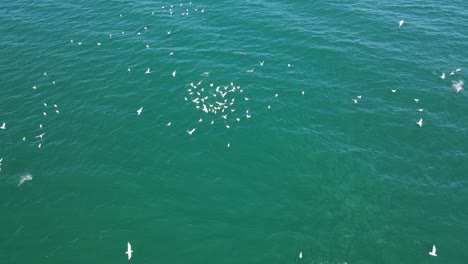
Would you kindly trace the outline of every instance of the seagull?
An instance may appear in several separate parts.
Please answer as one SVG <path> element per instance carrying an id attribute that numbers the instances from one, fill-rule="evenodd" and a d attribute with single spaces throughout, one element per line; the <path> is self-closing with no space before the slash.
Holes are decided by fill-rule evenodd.
<path id="1" fill-rule="evenodd" d="M 32 89 L 34 89 L 34 90 L 38 88 L 35 86 L 33 86 Z"/>
<path id="2" fill-rule="evenodd" d="M 102 44 L 99 42 L 98 41 L 97 46 L 100 46 Z"/>
<path id="3" fill-rule="evenodd" d="M 150 74 L 151 72 L 150 73 L 150 68 L 147 68 L 146 72 L 144 73 L 146 74 Z"/>
<path id="4" fill-rule="evenodd" d="M 39 124 L 40 129 L 43 129 L 42 124 Z"/>
<path id="5" fill-rule="evenodd" d="M 41 142 L 39 145 L 38 143 L 38 148 L 41 148 L 42 144 Z"/>
<path id="6" fill-rule="evenodd" d="M 459 72 L 463 70 L 460 68 L 458 68 L 454 71 Z"/>
<path id="7" fill-rule="evenodd" d="M 230 143 L 227 143 L 227 148 L 231 147 L 230 146 Z"/>
<path id="8" fill-rule="evenodd" d="M 363 97 L 360 95 L 358 95 L 357 98 L 360 99 Z"/>
<path id="9" fill-rule="evenodd" d="M 131 69 L 130 68 L 126 69 L 129 71 L 127 72 L 131 72 Z"/>
<path id="10" fill-rule="evenodd" d="M 127 246 L 127 252 L 124 253 L 128 255 L 128 260 L 130 260 L 132 256 L 133 250 L 132 252 L 131 245 L 128 241 Z"/>
<path id="11" fill-rule="evenodd" d="M 304 91 L 301 92 L 303 96 L 305 93 Z"/>
<path id="12" fill-rule="evenodd" d="M 414 99 L 415 102 L 419 102 L 419 99 L 417 98 Z"/>
<path id="13" fill-rule="evenodd" d="M 47 103 L 43 102 L 45 103 L 43 103 L 45 107 L 47 107 Z"/>
<path id="14" fill-rule="evenodd" d="M 252 71 L 253 73 L 254 69 L 253 67 L 252 69 L 245 71 L 251 73 Z"/>
<path id="15" fill-rule="evenodd" d="M 47 76 L 47 72 L 43 72 L 45 73 L 42 75 Z"/>
<path id="16" fill-rule="evenodd" d="M 265 61 L 261 61 L 259 62 L 261 67 L 262 65 L 263 67 L 264 62 Z"/>
<path id="17" fill-rule="evenodd" d="M 26 137 L 23 137 L 22 140 L 25 141 L 26 139 Z"/>
<path id="18" fill-rule="evenodd" d="M 450 76 L 454 75 L 455 73 L 455 71 L 452 71 L 450 74 Z"/>
<path id="19" fill-rule="evenodd" d="M 59 110 L 55 110 L 55 111 L 58 115 L 60 113 Z"/>
<path id="20" fill-rule="evenodd" d="M 143 109 L 143 107 L 141 107 L 141 108 L 137 110 L 137 114 L 140 115 L 142 113 Z"/>
<path id="21" fill-rule="evenodd" d="M 46 116 L 48 114 L 45 112 L 43 112 L 43 115 Z"/>
<path id="22" fill-rule="evenodd" d="M 171 126 L 171 122 L 169 122 L 168 121 L 167 126 Z"/>
<path id="23" fill-rule="evenodd" d="M 193 130 L 187 130 L 187 133 L 190 135 L 194 134 L 192 133 L 195 132 L 196 128 L 191 129 Z"/>
<path id="24" fill-rule="evenodd" d="M 290 66 L 291 68 L 291 64 L 287 64 L 289 68 Z"/>
<path id="25" fill-rule="evenodd" d="M 278 97 L 278 94 L 275 94 L 275 97 Z"/>
<path id="26" fill-rule="evenodd" d="M 171 33 L 171 31 L 167 31 L 167 34 L 170 35 Z"/>
<path id="27" fill-rule="evenodd" d="M 37 136 L 34 137 L 36 138 L 41 138 L 41 140 L 46 133 L 42 133 L 44 134 L 41 134 Z"/>
<path id="28" fill-rule="evenodd" d="M 4 121 L 2 125 L 0 128 L 1 129 L 5 129 L 6 128 L 6 124 Z"/>
<path id="29" fill-rule="evenodd" d="M 421 127 L 423 126 L 423 119 L 422 118 L 416 123 Z"/>
<path id="30" fill-rule="evenodd" d="M 399 23 L 399 27 L 400 27 L 406 22 L 404 20 L 400 20 Z"/>
<path id="31" fill-rule="evenodd" d="M 464 83 L 461 79 L 459 82 L 455 83 L 452 85 L 453 87 L 456 91 L 457 92 L 461 92 L 459 91 L 463 90 L 463 85 Z"/>
<path id="32" fill-rule="evenodd" d="M 418 109 L 419 112 L 422 112 L 423 110 L 423 108 Z"/>
<path id="33" fill-rule="evenodd" d="M 355 104 L 357 104 L 358 100 L 359 99 L 352 99 Z"/>
<path id="34" fill-rule="evenodd" d="M 174 77 L 176 76 L 176 72 L 175 70 L 172 74 L 173 78 Z"/>
<path id="35" fill-rule="evenodd" d="M 226 128 L 230 128 L 230 126 L 228 125 L 226 125 Z"/>
<path id="36" fill-rule="evenodd" d="M 146 48 L 149 48 L 149 46 L 150 45 L 146 44 Z"/>
<path id="37" fill-rule="evenodd" d="M 54 107 L 57 108 L 57 104 L 54 104 Z"/>
<path id="38" fill-rule="evenodd" d="M 302 252 L 300 252 L 299 255 L 299 259 L 302 259 Z"/>
<path id="39" fill-rule="evenodd" d="M 443 74 L 439 77 L 442 79 L 445 79 L 445 73 L 441 73 Z"/>
<path id="40" fill-rule="evenodd" d="M 397 91 L 397 89 L 392 89 L 391 91 L 392 93 L 396 93 Z"/>
<path id="41" fill-rule="evenodd" d="M 272 107 L 269 105 L 266 107 L 269 109 Z"/>
<path id="42" fill-rule="evenodd" d="M 434 245 L 433 244 L 432 250 L 433 251 L 429 252 L 429 255 L 433 256 L 437 256 L 436 250 L 436 246 Z"/>

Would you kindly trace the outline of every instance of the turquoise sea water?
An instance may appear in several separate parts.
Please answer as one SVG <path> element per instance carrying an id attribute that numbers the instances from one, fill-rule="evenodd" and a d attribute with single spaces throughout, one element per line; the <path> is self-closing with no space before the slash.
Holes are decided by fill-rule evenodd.
<path id="1" fill-rule="evenodd" d="M 466 263 L 468 239 L 468 102 L 466 89 L 456 92 L 453 85 L 465 83 L 468 69 L 468 1 L 443 1 L 229 1 L 181 2 L 155 1 L 47 1 L 5 0 L 0 3 L 0 124 L 6 123 L 0 134 L 0 263 L 127 263 L 126 244 L 130 241 L 134 251 L 131 263 Z M 428 255 L 434 243 L 437 247 L 438 257 Z M 225 106 L 214 113 L 218 101 Z M 422 117 L 422 128 L 415 124 Z M 210 112 L 202 111 L 204 103 Z"/>

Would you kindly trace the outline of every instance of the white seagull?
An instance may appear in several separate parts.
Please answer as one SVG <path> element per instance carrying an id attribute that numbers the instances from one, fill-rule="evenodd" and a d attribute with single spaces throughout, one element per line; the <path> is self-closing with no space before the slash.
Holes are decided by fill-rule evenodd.
<path id="1" fill-rule="evenodd" d="M 192 133 L 195 132 L 196 128 L 191 129 L 193 130 L 187 130 L 187 133 L 190 135 L 194 134 Z"/>
<path id="2" fill-rule="evenodd" d="M 246 72 L 250 73 L 254 71 L 254 68 L 251 69 L 246 71 Z"/>
<path id="3" fill-rule="evenodd" d="M 151 72 L 150 73 L 150 68 L 147 68 L 146 72 L 144 73 L 146 74 L 150 74 Z"/>
<path id="4" fill-rule="evenodd" d="M 175 70 L 172 74 L 173 78 L 174 77 L 176 76 L 176 72 Z"/>
<path id="5" fill-rule="evenodd" d="M 419 99 L 417 98 L 414 99 L 415 102 L 419 102 Z"/>
<path id="6" fill-rule="evenodd" d="M 263 66 L 264 62 L 265 61 L 260 61 L 260 66 Z"/>
<path id="7" fill-rule="evenodd" d="M 132 256 L 133 250 L 132 252 L 131 245 L 128 241 L 127 244 L 127 251 L 124 253 L 128 255 L 128 260 L 130 260 Z"/>
<path id="8" fill-rule="evenodd" d="M 396 93 L 397 91 L 397 89 L 392 89 L 391 91 L 392 93 Z"/>
<path id="9" fill-rule="evenodd" d="M 445 73 L 442 73 L 440 77 L 441 79 L 445 79 Z"/>
<path id="10" fill-rule="evenodd" d="M 6 128 L 6 124 L 4 121 L 2 125 L 0 128 L 1 129 L 5 129 Z"/>
<path id="11" fill-rule="evenodd" d="M 429 252 L 429 255 L 433 256 L 437 256 L 436 250 L 436 246 L 434 245 L 433 244 L 432 250 L 433 251 Z"/>
<path id="12" fill-rule="evenodd" d="M 168 121 L 167 126 L 171 126 L 171 122 L 169 122 Z"/>
<path id="13" fill-rule="evenodd" d="M 399 23 L 399 27 L 400 27 L 406 22 L 404 20 L 400 20 Z"/>
<path id="14" fill-rule="evenodd" d="M 140 115 L 142 113 L 143 109 L 143 107 L 141 107 L 141 108 L 137 110 L 137 114 Z"/>
<path id="15" fill-rule="evenodd" d="M 299 255 L 299 259 L 302 259 L 302 252 L 300 252 Z"/>
<path id="16" fill-rule="evenodd" d="M 417 123 L 421 128 L 423 125 L 423 120 L 421 117 L 420 119 Z"/>

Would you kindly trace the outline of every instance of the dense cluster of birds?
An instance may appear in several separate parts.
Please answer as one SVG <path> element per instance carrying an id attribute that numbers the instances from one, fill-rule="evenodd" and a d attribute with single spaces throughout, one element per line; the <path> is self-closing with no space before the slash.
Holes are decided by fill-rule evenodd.
<path id="1" fill-rule="evenodd" d="M 184 100 L 192 105 L 194 110 L 201 115 L 200 116 L 197 123 L 207 122 L 211 125 L 219 122 L 227 129 L 239 122 L 247 120 L 251 118 L 251 114 L 248 103 L 250 99 L 244 92 L 241 86 L 233 82 L 227 83 L 217 83 L 210 82 L 205 79 L 196 81 L 185 84 L 186 92 Z M 40 150 L 45 142 L 47 133 L 47 126 L 42 124 L 53 114 L 58 115 L 60 111 L 56 103 L 42 102 L 44 108 L 38 121 L 36 133 L 31 140 Z M 205 8 L 191 8 L 191 2 L 186 5 L 182 3 L 178 5 L 162 6 L 162 10 L 172 16 L 178 12 L 183 16 L 188 16 L 193 12 L 205 13 Z M 452 80 L 452 87 L 457 93 L 463 90 L 464 81 L 460 80 Z M 253 73 L 257 67 L 262 67 L 265 62 L 262 58 L 258 65 L 246 67 L 245 73 Z M 24 182 L 32 180 L 32 176 L 28 174 L 23 176 L 19 180 L 18 187 L 22 185 Z M 128 242 L 126 253 L 130 261 L 133 251 L 130 242 Z M 187 128 L 186 132 L 190 137 L 197 131 L 197 126 Z M 451 71 L 448 75 L 455 77 L 457 73 L 462 72 L 462 68 L 458 68 Z M 352 102 L 357 105 L 363 97 L 357 94 L 356 98 L 352 98 Z M 5 121 L 1 121 L 0 131 L 8 129 L 8 125 Z M 140 106 L 136 111 L 137 117 L 143 114 L 144 106 Z M 70 42 L 73 45 L 83 45 L 83 41 L 76 41 L 72 39 Z M 424 125 L 422 116 L 416 123 L 420 128 Z M 437 257 L 435 244 L 429 254 Z M 150 67 L 144 67 L 147 69 L 140 74 L 152 74 Z M 399 29 L 405 24 L 405 20 L 399 20 L 398 25 Z M 443 71 L 439 77 L 444 81 L 447 77 Z M 178 75 L 175 69 L 170 75 L 174 78 Z M 169 30 L 165 32 L 169 37 L 175 31 Z M 34 85 L 32 90 L 40 90 L 42 87 Z M 0 157 L 0 172 L 2 168 L 3 157 Z M 42 78 L 48 78 L 47 72 L 43 72 Z M 297 257 L 302 260 L 303 255 L 302 250 Z M 397 93 L 398 89 L 392 89 L 391 93 Z M 103 44 L 101 41 L 96 43 L 97 47 Z M 414 98 L 415 103 L 419 103 L 419 98 Z M 27 141 L 26 136 L 22 136 L 22 141 Z M 208 76 L 210 72 L 205 72 L 202 76 Z M 144 26 L 143 28 L 146 32 L 149 26 Z M 51 85 L 56 85 L 56 81 L 51 81 Z M 423 108 L 418 108 L 418 112 L 423 112 Z M 165 125 L 171 126 L 173 122 L 169 122 Z M 127 68 L 128 73 L 132 71 L 132 68 Z M 271 104 L 267 104 L 267 109 L 271 108 Z M 278 92 L 271 96 L 278 97 Z M 146 48 L 150 48 L 150 44 L 146 44 Z M 174 52 L 169 52 L 170 56 L 174 55 Z M 289 63 L 284 66 L 293 67 Z M 301 95 L 305 95 L 305 91 L 301 91 Z M 137 32 L 136 35 L 141 35 L 141 32 Z M 238 105 L 239 100 L 244 102 Z M 120 34 L 125 35 L 124 30 Z M 112 39 L 112 33 L 108 36 Z M 229 141 L 226 147 L 230 147 Z M 119 17 L 124 17 L 121 13 Z"/>

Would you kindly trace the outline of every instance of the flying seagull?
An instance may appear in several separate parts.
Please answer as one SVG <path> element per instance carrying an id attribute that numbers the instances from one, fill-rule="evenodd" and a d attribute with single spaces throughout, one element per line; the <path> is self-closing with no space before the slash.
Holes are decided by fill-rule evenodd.
<path id="1" fill-rule="evenodd" d="M 399 27 L 400 27 L 406 22 L 404 20 L 400 20 L 399 23 Z"/>
<path id="2" fill-rule="evenodd" d="M 141 107 L 141 108 L 137 110 L 138 115 L 140 115 L 142 113 L 143 109 L 143 107 Z"/>
<path id="3" fill-rule="evenodd" d="M 302 259 L 302 252 L 300 252 L 299 255 L 299 259 Z"/>
<path id="4" fill-rule="evenodd" d="M 130 260 L 132 256 L 133 250 L 132 252 L 131 245 L 128 241 L 127 246 L 127 252 L 124 253 L 128 255 L 128 260 Z"/>
<path id="5" fill-rule="evenodd" d="M 195 132 L 196 128 L 191 129 L 193 130 L 187 130 L 187 133 L 190 135 L 194 134 L 192 133 Z"/>
<path id="6" fill-rule="evenodd" d="M 421 117 L 420 119 L 417 123 L 421 128 L 423 125 L 423 120 Z"/>
<path id="7" fill-rule="evenodd" d="M 0 128 L 1 129 L 5 129 L 6 128 L 6 124 L 4 121 L 2 125 Z"/>
<path id="8" fill-rule="evenodd" d="M 144 73 L 146 74 L 150 74 L 151 72 L 150 73 L 150 68 L 147 68 L 146 72 Z"/>
<path id="9" fill-rule="evenodd" d="M 433 244 L 432 250 L 433 251 L 429 252 L 429 255 L 433 256 L 437 256 L 436 250 L 436 246 L 434 245 Z"/>

